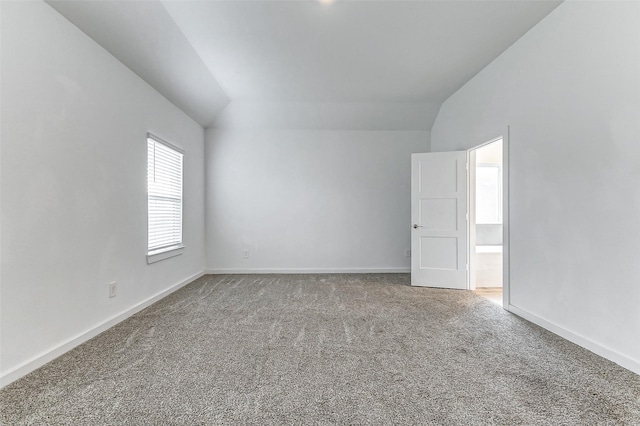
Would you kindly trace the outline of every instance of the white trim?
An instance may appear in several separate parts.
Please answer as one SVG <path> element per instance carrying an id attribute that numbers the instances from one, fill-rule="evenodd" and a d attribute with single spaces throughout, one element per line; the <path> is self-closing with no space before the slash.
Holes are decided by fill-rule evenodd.
<path id="1" fill-rule="evenodd" d="M 468 251 L 467 256 L 467 289 L 472 291 L 476 290 L 476 277 L 477 261 L 475 249 L 477 240 L 475 217 L 476 193 L 476 174 L 475 170 L 477 163 L 476 157 L 477 157 L 476 148 L 472 148 L 467 151 L 467 212 L 466 216 Z"/>
<path id="2" fill-rule="evenodd" d="M 38 355 L 28 360 L 16 367 L 0 375 L 0 388 L 5 386 L 35 370 L 103 332 L 163 298 L 183 287 L 204 275 L 204 271 L 192 276 L 119 313 L 89 329 Z"/>
<path id="3" fill-rule="evenodd" d="M 403 267 L 399 268 L 251 268 L 243 269 L 221 268 L 213 268 L 205 270 L 205 274 L 321 274 L 344 273 L 354 274 L 371 273 L 410 273 L 411 269 L 408 267 Z"/>
<path id="4" fill-rule="evenodd" d="M 181 244 L 181 245 L 152 251 L 147 254 L 147 264 L 150 264 L 173 257 L 183 254 L 185 246 Z"/>
<path id="5" fill-rule="evenodd" d="M 154 133 L 147 132 L 147 139 L 153 139 L 153 140 L 162 144 L 180 153 L 183 155 L 185 154 L 185 150 L 153 134 Z"/>
<path id="6" fill-rule="evenodd" d="M 502 135 L 489 140 L 467 150 L 467 159 L 468 163 L 467 174 L 467 180 L 469 188 L 471 188 L 471 182 L 475 187 L 475 171 L 471 172 L 468 168 L 475 167 L 476 157 L 476 150 L 493 143 L 502 140 L 503 147 L 501 167 L 502 169 L 502 214 L 503 242 L 502 247 L 503 269 L 502 277 L 503 299 L 503 306 L 506 310 L 509 305 L 510 295 L 510 244 L 509 237 L 510 216 L 509 169 L 509 163 L 510 125 L 508 125 Z M 476 253 L 475 248 L 476 237 L 475 232 L 475 211 L 472 211 L 475 207 L 475 190 L 473 196 L 471 189 L 468 190 L 468 213 L 467 220 L 468 250 L 468 263 L 469 271 L 467 275 L 467 288 L 471 290 L 475 290 L 475 265 L 476 261 L 475 257 Z M 472 207 L 472 200 L 474 203 Z"/>
<path id="7" fill-rule="evenodd" d="M 513 305 L 509 305 L 507 310 L 512 313 L 553 333 L 592 352 L 609 360 L 637 374 L 640 374 L 640 362 L 593 341 L 585 337 L 575 333 L 563 327 L 542 318 L 523 309 L 517 307 Z"/>
<path id="8" fill-rule="evenodd" d="M 502 156 L 503 188 L 503 237 L 502 241 L 503 245 L 503 286 L 503 306 L 510 306 L 510 217 L 510 202 L 511 196 L 509 188 L 510 188 L 510 125 L 507 125 L 506 132 L 503 136 L 503 152 Z"/>

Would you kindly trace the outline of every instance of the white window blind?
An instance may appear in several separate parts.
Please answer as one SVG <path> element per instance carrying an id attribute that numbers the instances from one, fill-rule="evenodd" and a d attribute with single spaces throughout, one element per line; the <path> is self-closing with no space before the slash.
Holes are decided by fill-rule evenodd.
<path id="1" fill-rule="evenodd" d="M 182 207 L 183 185 L 183 153 L 176 148 L 149 134 L 147 139 L 148 144 L 148 253 L 172 249 L 182 246 Z"/>

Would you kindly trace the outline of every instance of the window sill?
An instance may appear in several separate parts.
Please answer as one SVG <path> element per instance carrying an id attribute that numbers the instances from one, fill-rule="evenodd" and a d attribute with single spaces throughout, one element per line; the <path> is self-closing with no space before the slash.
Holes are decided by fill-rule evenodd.
<path id="1" fill-rule="evenodd" d="M 476 253 L 502 253 L 503 246 L 501 245 L 477 245 L 476 248 Z"/>
<path id="2" fill-rule="evenodd" d="M 180 255 L 183 253 L 185 247 L 182 245 L 178 245 L 180 246 L 175 246 L 161 249 L 152 251 L 149 252 L 147 256 L 147 264 L 151 264 L 173 257 Z"/>

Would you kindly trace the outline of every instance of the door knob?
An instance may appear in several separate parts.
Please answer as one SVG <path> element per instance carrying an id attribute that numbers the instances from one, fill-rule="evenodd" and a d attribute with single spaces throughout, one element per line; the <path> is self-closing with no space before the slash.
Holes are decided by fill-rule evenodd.
<path id="1" fill-rule="evenodd" d="M 413 226 L 414 229 L 420 228 L 424 227 L 416 224 L 415 224 Z"/>

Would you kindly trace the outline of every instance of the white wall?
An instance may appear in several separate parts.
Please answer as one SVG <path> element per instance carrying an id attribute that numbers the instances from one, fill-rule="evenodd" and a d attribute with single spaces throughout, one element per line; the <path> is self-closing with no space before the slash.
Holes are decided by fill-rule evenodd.
<path id="1" fill-rule="evenodd" d="M 124 312 L 159 293 L 200 274 L 204 269 L 204 190 L 203 129 L 46 4 L 41 2 L 2 2 L 1 135 L 2 139 L 1 182 L 2 205 L 1 214 L 1 371 L 3 384 L 14 379 L 81 341 Z M 183 255 L 151 265 L 146 265 L 146 134 L 148 130 L 185 149 L 184 238 L 186 249 Z M 108 299 L 108 282 L 117 281 L 118 293 L 114 299 Z"/>
<path id="2" fill-rule="evenodd" d="M 640 373 L 640 184 L 640 4 L 636 2 L 565 2 L 444 103 L 432 129 L 432 147 L 434 151 L 465 149 L 501 135 L 510 124 L 510 164 L 511 306 L 515 312 Z"/>
<path id="3" fill-rule="evenodd" d="M 263 103 L 233 101 L 215 118 L 213 127 L 227 129 L 268 129 L 345 130 L 377 130 L 382 131 L 397 130 L 430 131 L 439 109 L 439 104 L 413 102 L 357 103 L 299 102 L 261 102 Z"/>
<path id="4" fill-rule="evenodd" d="M 213 271 L 408 271 L 410 260 L 403 252 L 410 247 L 410 153 L 428 151 L 429 133 L 424 131 L 312 130 L 282 130 L 210 129 L 206 133 L 207 181 L 207 269 Z M 249 259 L 243 258 L 243 249 L 249 249 Z"/>

